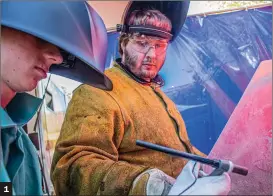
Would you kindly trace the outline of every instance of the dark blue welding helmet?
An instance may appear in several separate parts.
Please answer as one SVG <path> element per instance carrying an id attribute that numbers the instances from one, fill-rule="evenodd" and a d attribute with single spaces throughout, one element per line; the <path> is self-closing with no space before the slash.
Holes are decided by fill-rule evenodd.
<path id="1" fill-rule="evenodd" d="M 107 52 L 107 33 L 106 28 L 101 18 L 89 4 L 83 1 L 1 1 L 1 25 L 25 32 L 57 46 L 60 50 L 64 60 L 62 64 L 52 65 L 49 71 L 50 73 L 62 76 L 83 83 L 88 84 L 101 89 L 110 90 L 112 89 L 112 82 L 103 74 L 105 67 L 105 63 Z"/>
<path id="2" fill-rule="evenodd" d="M 168 39 L 172 41 L 174 40 L 181 30 L 186 19 L 189 7 L 189 0 L 177 1 L 169 1 L 163 0 L 165 1 L 130 1 L 127 6 L 123 14 L 121 24 L 117 25 L 117 32 L 132 33 L 136 32 L 140 33 L 156 36 Z M 135 10 L 143 10 L 154 9 L 158 10 L 162 13 L 167 17 L 168 17 L 172 24 L 172 31 L 168 32 L 161 29 L 149 26 L 150 27 L 138 25 L 130 25 L 126 24 L 131 14 Z"/>

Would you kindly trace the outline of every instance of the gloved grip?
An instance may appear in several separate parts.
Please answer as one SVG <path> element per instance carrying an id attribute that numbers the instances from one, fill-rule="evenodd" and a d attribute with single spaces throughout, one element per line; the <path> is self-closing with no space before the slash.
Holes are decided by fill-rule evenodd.
<path id="1" fill-rule="evenodd" d="M 210 176 L 218 176 L 222 175 L 225 171 L 224 170 L 220 168 L 217 168 L 213 170 L 211 174 L 208 175 Z"/>

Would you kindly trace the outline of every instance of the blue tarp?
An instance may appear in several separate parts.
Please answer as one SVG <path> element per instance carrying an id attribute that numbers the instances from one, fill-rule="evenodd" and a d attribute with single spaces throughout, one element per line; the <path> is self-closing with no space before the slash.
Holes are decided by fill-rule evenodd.
<path id="1" fill-rule="evenodd" d="M 259 64 L 262 60 L 272 59 L 272 5 L 267 7 L 207 16 L 196 16 L 188 17 L 180 34 L 177 38 L 168 48 L 166 61 L 160 73 L 165 80 L 166 85 L 163 88 L 164 92 L 174 101 L 183 117 L 192 143 L 203 152 L 209 153 L 214 144 L 221 133 L 231 114 L 236 106 Z M 115 32 L 108 33 L 109 44 L 108 51 L 107 67 L 110 67 L 111 61 L 119 56 L 117 47 L 119 34 Z"/>

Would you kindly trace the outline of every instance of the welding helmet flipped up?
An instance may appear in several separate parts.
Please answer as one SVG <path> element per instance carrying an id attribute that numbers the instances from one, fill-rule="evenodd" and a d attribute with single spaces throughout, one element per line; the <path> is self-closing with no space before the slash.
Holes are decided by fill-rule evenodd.
<path id="1" fill-rule="evenodd" d="M 180 32 L 186 19 L 189 7 L 189 1 L 187 0 L 182 1 L 130 1 L 126 7 L 124 12 L 122 18 L 121 24 L 117 24 L 117 31 L 125 33 L 132 33 L 136 32 L 141 33 L 148 35 L 156 36 L 164 38 L 173 41 Z M 154 9 L 158 10 L 166 16 L 170 20 L 172 24 L 172 28 L 171 33 L 155 27 L 149 27 L 141 25 L 130 25 L 126 24 L 131 14 L 134 10 L 142 10 L 145 9 Z"/>
<path id="2" fill-rule="evenodd" d="M 105 63 L 107 51 L 107 32 L 104 24 L 101 18 L 89 4 L 83 1 L 76 2 L 70 1 L 1 1 L 1 25 L 25 32 L 48 42 L 60 48 L 60 50 L 64 60 L 62 64 L 51 66 L 49 72 L 55 74 L 65 77 L 106 90 L 112 90 L 112 82 L 103 74 L 105 67 Z"/>

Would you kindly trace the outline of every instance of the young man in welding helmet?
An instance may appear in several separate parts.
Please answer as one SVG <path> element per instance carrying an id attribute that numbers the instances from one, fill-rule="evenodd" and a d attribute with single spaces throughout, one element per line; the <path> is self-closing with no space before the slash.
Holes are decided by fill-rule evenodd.
<path id="1" fill-rule="evenodd" d="M 0 109 L 1 117 L 0 148 L 0 182 L 12 182 L 12 190 L 4 189 L 10 192 L 13 190 L 13 195 L 43 195 L 41 179 L 41 169 L 38 162 L 37 151 L 22 127 L 32 118 L 43 101 L 24 92 L 30 91 L 36 88 L 38 82 L 47 77 L 47 72 L 53 73 L 95 86 L 106 90 L 107 89 L 111 90 L 112 84 L 108 78 L 103 74 L 106 51 L 105 45 L 107 45 L 107 34 L 105 26 L 101 19 L 93 9 L 85 2 L 63 2 L 59 1 L 55 2 L 29 1 L 1 1 L 1 8 L 1 105 Z"/>
<path id="2" fill-rule="evenodd" d="M 175 105 L 159 88 L 165 83 L 158 73 L 164 62 L 168 45 L 180 31 L 186 17 L 189 5 L 188 1 L 155 1 L 151 2 L 143 1 L 129 2 L 123 17 L 123 24 L 118 27 L 122 32 L 119 41 L 119 50 L 121 56 L 105 74 L 113 81 L 113 90 L 109 92 L 101 90 L 84 85 L 76 90 L 68 108 L 59 139 L 56 146 L 51 173 L 57 195 L 173 195 L 206 194 L 215 195 L 228 194 L 230 182 L 228 174 L 198 178 L 200 174 L 200 164 L 191 161 L 187 164 L 186 160 L 159 152 L 142 148 L 135 145 L 137 139 L 173 148 L 179 150 L 204 156 L 205 155 L 192 146 L 188 138 L 184 122 Z"/>

